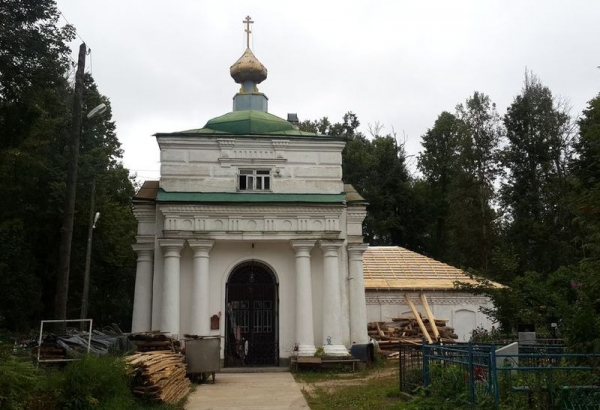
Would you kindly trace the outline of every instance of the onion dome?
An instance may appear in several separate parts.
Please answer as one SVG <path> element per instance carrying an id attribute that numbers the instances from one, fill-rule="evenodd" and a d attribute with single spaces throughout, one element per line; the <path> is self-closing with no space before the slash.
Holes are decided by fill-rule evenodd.
<path id="1" fill-rule="evenodd" d="M 259 60 L 255 57 L 250 48 L 247 48 L 243 55 L 230 67 L 230 73 L 235 82 L 242 85 L 246 81 L 251 81 L 257 84 L 259 84 L 267 78 L 267 70 Z"/>

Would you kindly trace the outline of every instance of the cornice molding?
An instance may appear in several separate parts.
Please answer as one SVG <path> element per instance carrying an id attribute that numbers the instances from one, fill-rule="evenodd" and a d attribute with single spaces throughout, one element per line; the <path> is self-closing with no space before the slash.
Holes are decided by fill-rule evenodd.
<path id="1" fill-rule="evenodd" d="M 212 232 L 280 232 L 284 233 L 295 232 L 325 232 L 338 233 L 342 231 L 339 215 L 332 214 L 326 215 L 299 216 L 281 215 L 272 214 L 268 216 L 260 215 L 238 215 L 234 212 L 211 215 L 205 215 L 165 213 L 164 220 L 164 231 L 173 231 Z"/>
<path id="2" fill-rule="evenodd" d="M 156 217 L 156 208 L 155 204 L 141 204 L 139 203 L 134 206 L 133 211 L 134 216 L 138 222 L 154 222 Z"/>
<path id="3" fill-rule="evenodd" d="M 159 210 L 165 215 L 169 215 L 174 214 L 183 216 L 200 215 L 208 215 L 212 214 L 217 215 L 251 215 L 255 216 L 284 214 L 285 215 L 314 214 L 333 215 L 340 216 L 343 209 L 343 205 L 333 204 L 335 205 L 325 206 L 321 205 L 313 206 L 291 205 L 287 206 L 277 205 L 270 206 L 262 205 L 159 205 Z"/>
<path id="4" fill-rule="evenodd" d="M 477 296 L 467 297 L 469 296 L 445 297 L 437 297 L 429 295 L 425 292 L 430 305 L 471 305 L 482 306 L 491 303 L 490 299 L 485 297 Z M 404 292 L 391 295 L 369 295 L 367 292 L 366 300 L 368 305 L 398 305 L 407 306 L 406 300 L 404 298 Z M 421 305 L 417 298 L 410 298 L 413 300 L 419 305 Z"/>

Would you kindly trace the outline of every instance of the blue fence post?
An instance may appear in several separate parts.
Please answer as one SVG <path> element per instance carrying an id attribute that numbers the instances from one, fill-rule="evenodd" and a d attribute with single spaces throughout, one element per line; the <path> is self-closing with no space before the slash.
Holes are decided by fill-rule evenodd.
<path id="1" fill-rule="evenodd" d="M 468 344 L 468 368 L 469 386 L 469 390 L 470 404 L 473 405 L 475 404 L 475 385 L 474 368 L 474 364 L 473 347 L 471 341 Z"/>
<path id="2" fill-rule="evenodd" d="M 423 339 L 422 345 L 423 361 L 423 381 L 424 387 L 426 387 L 430 384 L 429 363 L 429 349 L 427 345 L 425 340 Z"/>
<path id="3" fill-rule="evenodd" d="M 492 344 L 490 354 L 489 373 L 491 393 L 493 394 L 494 402 L 494 407 L 497 409 L 499 406 L 499 387 L 498 374 L 496 362 L 496 353 L 495 344 Z"/>

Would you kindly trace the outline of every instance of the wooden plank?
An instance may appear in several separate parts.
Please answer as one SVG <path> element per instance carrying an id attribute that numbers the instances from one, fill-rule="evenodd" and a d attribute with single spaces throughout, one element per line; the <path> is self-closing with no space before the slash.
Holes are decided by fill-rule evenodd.
<path id="1" fill-rule="evenodd" d="M 436 324 L 435 319 L 432 313 L 428 304 L 427 299 L 424 293 L 420 293 L 420 297 L 421 301 L 426 313 L 429 320 L 430 325 L 433 331 L 434 335 L 437 341 L 440 337 L 440 334 Z"/>
<path id="2" fill-rule="evenodd" d="M 378 331 L 380 336 L 385 336 L 382 330 L 381 330 L 378 322 L 376 322 L 376 326 L 377 330 Z"/>
<path id="3" fill-rule="evenodd" d="M 300 363 L 316 363 L 318 364 L 322 362 L 322 361 L 321 357 L 307 356 L 298 356 L 297 358 L 297 362 Z"/>
<path id="4" fill-rule="evenodd" d="M 433 342 L 416 308 L 413 303 L 410 299 L 406 294 L 404 294 L 405 300 L 406 300 L 409 307 L 413 313 L 422 332 L 425 337 L 430 344 L 433 343 Z"/>

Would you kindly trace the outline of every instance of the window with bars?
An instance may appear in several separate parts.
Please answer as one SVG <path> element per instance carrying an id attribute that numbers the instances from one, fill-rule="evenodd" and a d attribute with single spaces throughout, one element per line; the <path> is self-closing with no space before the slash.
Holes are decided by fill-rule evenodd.
<path id="1" fill-rule="evenodd" d="M 242 191 L 253 190 L 270 190 L 270 170 L 258 169 L 240 169 L 238 176 L 238 190 Z"/>

